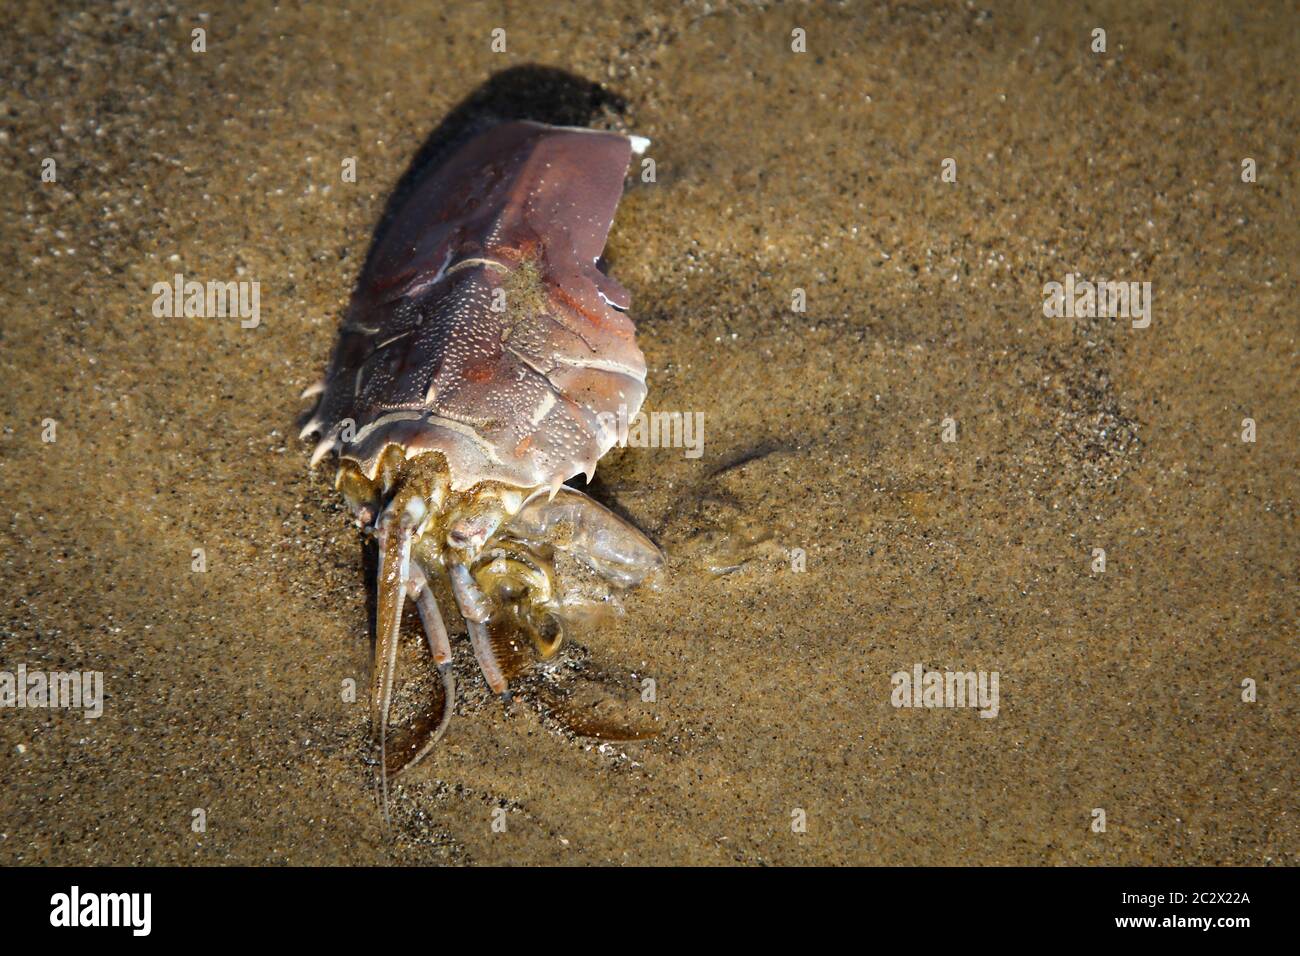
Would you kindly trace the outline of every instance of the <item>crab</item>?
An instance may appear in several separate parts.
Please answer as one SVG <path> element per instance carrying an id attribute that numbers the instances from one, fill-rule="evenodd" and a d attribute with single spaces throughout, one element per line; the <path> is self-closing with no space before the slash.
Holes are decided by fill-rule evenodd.
<path id="1" fill-rule="evenodd" d="M 311 467 L 332 456 L 337 466 L 335 482 L 356 522 L 378 542 L 376 633 L 370 707 L 385 803 L 389 776 L 403 774 L 431 752 L 448 727 L 455 701 L 451 640 L 432 587 L 436 576 L 445 576 L 485 682 L 506 702 L 511 693 L 490 639 L 495 629 L 524 634 L 544 658 L 556 653 L 565 636 L 565 602 L 553 563 L 556 550 L 575 557 L 616 590 L 634 587 L 663 564 L 662 552 L 641 530 L 564 482 L 582 473 L 591 480 L 598 460 L 619 440 L 614 422 L 635 416 L 646 396 L 644 357 L 636 344 L 627 291 L 603 271 L 601 258 L 631 157 L 646 141 L 610 132 L 515 121 L 498 124 L 468 139 L 423 174 L 372 248 L 350 302 L 325 378 L 303 394 L 317 399 L 301 435 L 317 437 Z M 441 717 L 407 750 L 390 756 L 388 738 L 401 616 L 408 598 L 417 608 L 444 691 Z"/>

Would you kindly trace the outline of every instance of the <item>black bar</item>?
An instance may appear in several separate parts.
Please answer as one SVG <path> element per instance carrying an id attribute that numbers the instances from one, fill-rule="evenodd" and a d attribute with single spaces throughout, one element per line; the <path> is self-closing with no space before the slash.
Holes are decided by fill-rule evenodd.
<path id="1" fill-rule="evenodd" d="M 702 940 L 723 931 L 732 939 L 766 933 L 777 923 L 815 933 L 837 926 L 864 940 L 899 932 L 941 945 L 998 940 L 1130 939 L 1135 941 L 1203 939 L 1230 945 L 1259 929 L 1285 929 L 1293 874 L 1279 869 L 997 869 L 691 870 L 381 869 L 332 868 L 216 869 L 12 869 L 0 870 L 0 908 L 7 942 L 75 934 L 79 939 L 235 941 L 261 932 L 290 931 L 296 944 L 389 941 L 445 924 L 489 943 L 498 935 L 527 946 L 529 933 L 546 933 L 557 941 L 596 933 L 645 934 L 669 944 L 664 935 L 695 924 Z M 149 935 L 136 936 L 130 916 L 143 925 L 143 907 L 127 911 L 117 927 L 52 926 L 71 906 L 59 911 L 60 893 L 70 905 L 73 885 L 86 916 L 100 905 L 98 894 L 149 894 Z"/>

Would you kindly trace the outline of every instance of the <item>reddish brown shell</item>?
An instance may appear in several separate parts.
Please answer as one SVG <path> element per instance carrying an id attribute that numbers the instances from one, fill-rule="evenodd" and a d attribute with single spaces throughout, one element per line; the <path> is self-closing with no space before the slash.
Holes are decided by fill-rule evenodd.
<path id="1" fill-rule="evenodd" d="M 435 450 L 445 455 L 456 491 L 489 479 L 528 489 L 556 485 L 593 467 L 615 441 L 617 415 L 635 416 L 645 396 L 645 365 L 632 321 L 621 312 L 630 304 L 627 292 L 597 266 L 620 197 L 631 153 L 630 139 L 615 133 L 512 122 L 495 126 L 466 143 L 421 179 L 372 253 L 351 300 L 318 405 L 303 433 L 323 435 L 312 463 L 334 450 L 374 478 L 384 447 L 396 443 L 408 457 Z"/>

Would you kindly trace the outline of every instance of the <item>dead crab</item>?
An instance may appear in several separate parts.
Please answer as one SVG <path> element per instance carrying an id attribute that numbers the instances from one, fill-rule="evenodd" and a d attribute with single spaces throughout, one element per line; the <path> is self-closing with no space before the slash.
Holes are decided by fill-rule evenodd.
<path id="1" fill-rule="evenodd" d="M 564 608 L 550 557 L 552 548 L 567 551 L 617 588 L 633 587 L 662 563 L 660 550 L 636 528 L 563 482 L 579 473 L 592 474 L 597 461 L 617 441 L 613 421 L 635 415 L 646 395 L 644 358 L 635 342 L 627 292 L 597 266 L 637 140 L 614 133 L 509 121 L 475 136 L 426 173 L 375 245 L 352 297 L 325 380 L 307 393 L 319 399 L 301 435 L 319 435 L 311 465 L 337 454 L 336 484 L 358 522 L 376 536 L 379 550 L 375 658 L 370 717 L 381 750 L 381 782 L 426 756 L 448 726 L 454 702 L 451 643 L 429 581 L 445 573 L 483 676 L 494 693 L 507 698 L 508 688 L 489 636 L 494 627 L 525 633 L 544 657 L 554 653 L 564 638 Z M 441 716 L 424 738 L 390 760 L 387 743 L 401 615 L 407 596 L 415 602 L 446 694 Z"/>

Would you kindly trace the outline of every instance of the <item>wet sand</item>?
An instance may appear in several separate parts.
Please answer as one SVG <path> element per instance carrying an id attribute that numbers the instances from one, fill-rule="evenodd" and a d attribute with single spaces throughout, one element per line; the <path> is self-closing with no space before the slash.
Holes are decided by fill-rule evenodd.
<path id="1" fill-rule="evenodd" d="M 1296 551 L 1297 388 L 1296 17 L 1290 4 L 920 4 L 608 3 L 560 16 L 547 3 L 283 5 L 252 2 L 206 16 L 171 5 L 19 4 L 0 40 L 2 187 L 0 519 L 0 670 L 103 671 L 104 713 L 0 708 L 0 863 L 115 864 L 1297 864 Z M 510 715 L 484 691 L 463 637 L 455 640 L 462 700 L 442 746 L 393 793 L 391 827 L 376 804 L 365 700 L 370 643 L 364 551 L 324 468 L 311 474 L 295 429 L 301 391 L 321 375 L 352 283 L 392 190 L 441 119 L 495 73 L 527 63 L 556 67 L 607 87 L 599 121 L 650 136 L 657 178 L 626 193 L 606 251 L 611 271 L 630 291 L 650 372 L 648 409 L 704 413 L 703 455 L 672 448 L 617 448 L 602 461 L 592 493 L 651 533 L 670 557 L 660 587 L 629 594 L 624 618 L 578 638 L 556 667 L 570 681 L 634 688 L 653 677 L 657 700 L 625 704 L 659 729 L 651 739 L 609 744 L 568 733 L 537 703 L 541 678 L 527 680 Z M 1151 322 L 1043 316 L 1044 285 L 1070 274 L 1152 283 Z M 154 316 L 152 285 L 179 273 L 194 280 L 260 281 L 260 321 Z M 892 706 L 892 673 L 924 669 L 999 672 L 999 713 Z M 428 680 L 412 616 L 401 674 Z M 1108 31 L 1105 55 L 1088 49 L 1096 26 Z M 340 181 L 344 158 L 357 157 L 357 183 Z M 208 51 L 190 52 L 190 29 L 202 26 Z M 1257 183 L 1241 182 L 1242 158 L 1257 161 Z M 807 30 L 807 53 L 791 52 L 793 28 Z M 489 49 L 496 27 L 507 30 L 507 53 Z M 56 160 L 57 182 L 41 182 L 43 158 Z"/>

